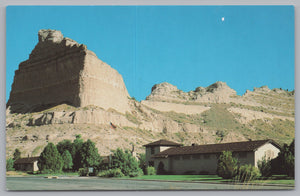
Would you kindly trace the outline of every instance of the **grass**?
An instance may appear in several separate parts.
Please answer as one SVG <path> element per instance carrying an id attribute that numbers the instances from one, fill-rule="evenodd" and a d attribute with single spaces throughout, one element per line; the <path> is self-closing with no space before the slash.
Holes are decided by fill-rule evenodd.
<path id="1" fill-rule="evenodd" d="M 237 182 L 230 179 L 223 179 L 220 177 L 216 175 L 148 175 L 143 175 L 145 176 L 132 177 L 134 178 L 126 177 L 121 177 L 127 179 L 129 179 L 150 180 L 154 180 L 173 181 L 196 181 L 224 183 L 233 183 Z M 275 176 L 276 177 L 271 177 L 267 179 L 259 179 L 252 181 L 246 183 L 250 183 L 267 184 L 276 184 L 289 185 L 293 185 L 295 184 L 295 180 L 287 177 L 281 177 L 279 178 Z"/>
<path id="2" fill-rule="evenodd" d="M 63 172 L 59 173 L 55 173 L 41 174 L 32 174 L 30 175 L 41 176 L 79 176 L 78 172 Z"/>
<path id="3" fill-rule="evenodd" d="M 137 124 L 138 125 L 143 123 L 139 121 L 136 116 L 133 115 L 128 112 L 126 112 L 125 116 L 127 119 L 128 120 L 135 124 Z"/>
<path id="4" fill-rule="evenodd" d="M 6 174 L 6 176 L 27 176 L 30 174 L 25 173 L 27 172 L 19 171 L 7 171 Z"/>
<path id="5" fill-rule="evenodd" d="M 216 175 L 143 175 L 145 176 L 140 176 L 132 178 L 131 179 L 151 180 L 157 180 L 174 181 L 206 181 L 217 180 L 221 180 L 222 178 Z M 126 178 L 128 177 L 123 177 Z"/>

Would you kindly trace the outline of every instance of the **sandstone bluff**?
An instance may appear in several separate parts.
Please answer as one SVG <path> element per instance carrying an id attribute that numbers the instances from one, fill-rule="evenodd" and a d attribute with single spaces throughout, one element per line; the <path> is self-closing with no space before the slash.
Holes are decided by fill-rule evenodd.
<path id="1" fill-rule="evenodd" d="M 290 143 L 293 139 L 295 134 L 294 119 L 295 115 L 294 92 L 280 89 L 270 89 L 266 86 L 247 91 L 244 95 L 240 96 L 224 82 L 217 82 L 206 87 L 198 87 L 188 92 L 184 92 L 173 85 L 166 82 L 154 85 L 149 96 L 144 100 L 139 102 L 129 96 L 121 75 L 107 64 L 98 59 L 96 55 L 85 46 L 63 36 L 60 31 L 50 30 L 40 30 L 38 34 L 39 41 L 26 61 L 22 62 L 16 72 L 6 112 L 6 144 L 7 157 L 12 155 L 15 148 L 19 148 L 24 156 L 29 155 L 38 156 L 48 142 L 58 143 L 64 139 L 74 140 L 76 134 L 81 134 L 84 140 L 89 139 L 95 141 L 101 155 L 107 155 L 115 148 L 131 149 L 134 144 L 136 153 L 144 153 L 142 145 L 160 139 L 166 139 L 188 145 L 194 143 L 203 144 L 242 141 L 268 138 L 273 139 L 280 143 Z M 114 123 L 115 129 L 109 124 Z"/>
<path id="2" fill-rule="evenodd" d="M 12 112 L 26 113 L 27 112 L 37 111 L 64 103 L 77 107 L 82 107 L 90 105 L 96 105 L 105 109 L 112 108 L 124 113 L 129 110 L 128 103 L 128 99 L 129 95 L 126 88 L 121 75 L 107 64 L 99 59 L 92 51 L 88 50 L 86 46 L 68 38 L 64 37 L 60 31 L 50 30 L 40 30 L 38 33 L 38 43 L 29 56 L 29 59 L 21 63 L 18 70 L 16 71 L 8 104 Z"/>

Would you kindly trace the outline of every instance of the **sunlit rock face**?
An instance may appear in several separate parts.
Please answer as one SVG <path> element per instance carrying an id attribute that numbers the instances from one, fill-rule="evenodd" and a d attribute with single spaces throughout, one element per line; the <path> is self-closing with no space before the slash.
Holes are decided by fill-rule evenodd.
<path id="1" fill-rule="evenodd" d="M 42 110 L 50 107 L 64 103 L 78 107 L 83 107 L 89 105 L 95 105 L 107 109 L 112 108 L 120 112 L 124 113 L 129 110 L 128 101 L 129 94 L 128 93 L 122 77 L 117 71 L 104 62 L 97 58 L 97 56 L 84 45 L 77 42 L 71 39 L 64 37 L 60 31 L 52 30 L 40 30 L 38 33 L 38 39 L 39 41 L 29 56 L 29 59 L 21 63 L 15 73 L 9 100 L 7 105 L 11 112 L 23 113 Z"/>

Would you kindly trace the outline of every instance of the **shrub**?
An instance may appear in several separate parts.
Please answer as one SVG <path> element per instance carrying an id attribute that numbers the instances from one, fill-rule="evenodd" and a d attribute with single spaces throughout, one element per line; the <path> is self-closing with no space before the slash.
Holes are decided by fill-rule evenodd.
<path id="1" fill-rule="evenodd" d="M 140 168 L 142 169 L 144 174 L 146 174 L 146 158 L 144 153 L 141 153 L 138 158 L 139 160 L 138 159 L 139 167 Z"/>
<path id="2" fill-rule="evenodd" d="M 141 176 L 144 174 L 142 169 L 138 168 L 137 171 L 130 172 L 129 175 L 130 177 L 134 177 Z"/>
<path id="3" fill-rule="evenodd" d="M 84 168 L 79 168 L 78 172 L 79 176 L 88 176 L 88 170 Z"/>
<path id="4" fill-rule="evenodd" d="M 119 168 L 124 175 L 127 176 L 131 173 L 138 172 L 139 168 L 139 164 L 136 158 L 132 156 L 132 154 L 127 150 L 123 151 L 122 149 L 118 148 L 117 150 L 113 151 L 112 164 L 111 168 L 114 169 L 115 169 Z"/>
<path id="5" fill-rule="evenodd" d="M 99 177 L 123 177 L 125 176 L 119 168 L 115 168 L 117 169 L 111 169 L 103 171 L 98 174 Z"/>
<path id="6" fill-rule="evenodd" d="M 236 159 L 232 157 L 232 153 L 229 151 L 224 151 L 220 156 L 218 162 L 217 171 L 217 175 L 225 179 L 231 179 L 235 177 L 237 173 L 238 163 L 237 159 Z"/>
<path id="7" fill-rule="evenodd" d="M 266 159 L 266 158 L 265 156 L 262 160 L 258 161 L 258 167 L 260 172 L 263 177 L 270 177 L 272 174 L 271 161 L 270 159 Z"/>
<path id="8" fill-rule="evenodd" d="M 144 174 L 149 175 L 156 175 L 156 171 L 154 167 L 150 166 L 149 165 L 146 169 L 146 173 Z"/>
<path id="9" fill-rule="evenodd" d="M 11 158 L 10 158 L 6 160 L 6 171 L 14 171 L 15 170 L 14 167 L 14 160 Z"/>
<path id="10" fill-rule="evenodd" d="M 256 179 L 260 176 L 260 172 L 259 171 L 255 166 L 249 165 L 241 165 L 243 166 L 239 167 L 237 175 L 234 179 L 240 182 L 246 182 L 251 181 Z"/>
<path id="11" fill-rule="evenodd" d="M 55 172 L 51 169 L 43 169 L 45 170 L 41 170 L 40 173 L 43 174 L 50 174 Z"/>
<path id="12" fill-rule="evenodd" d="M 21 155 L 21 153 L 19 149 L 18 148 L 16 149 L 15 150 L 13 154 L 13 160 L 15 160 L 15 161 L 19 159 L 20 159 Z"/>

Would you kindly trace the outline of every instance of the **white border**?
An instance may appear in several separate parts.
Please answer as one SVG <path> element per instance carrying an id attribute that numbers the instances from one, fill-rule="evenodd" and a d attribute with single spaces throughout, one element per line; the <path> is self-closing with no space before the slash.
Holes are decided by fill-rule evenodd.
<path id="1" fill-rule="evenodd" d="M 121 192 L 113 191 L 109 192 L 105 191 L 70 191 L 66 192 L 58 191 L 46 191 L 24 192 L 6 192 L 5 175 L 5 106 L 5 91 L 6 75 L 5 77 L 6 70 L 5 66 L 6 50 L 5 52 L 6 44 L 6 23 L 5 25 L 6 17 L 6 6 L 11 5 L 293 5 L 295 6 L 295 78 L 296 106 L 295 110 L 296 118 L 296 131 L 297 133 L 299 120 L 298 113 L 300 107 L 297 100 L 300 80 L 296 76 L 299 75 L 299 61 L 300 53 L 298 49 L 300 44 L 299 38 L 300 28 L 299 15 L 300 17 L 300 0 L 184 0 L 115 0 L 38 0 L 0 0 L 0 112 L 0 181 L 0 195 L 3 196 L 11 195 L 38 196 L 41 194 L 48 195 L 78 196 L 83 194 L 96 195 L 102 194 L 109 195 L 117 195 L 121 194 L 125 196 L 139 195 L 143 194 L 144 195 L 163 194 L 175 196 L 185 194 L 193 195 L 204 194 L 221 194 L 225 196 L 229 196 L 240 195 L 240 194 L 253 196 L 253 194 L 258 195 L 270 196 L 295 195 L 299 195 L 299 167 L 296 167 L 296 190 L 290 191 L 217 191 L 166 191 L 162 192 L 156 191 L 125 191 Z M 299 144 L 298 146 L 299 139 L 297 135 L 296 140 L 296 165 L 299 166 Z"/>

